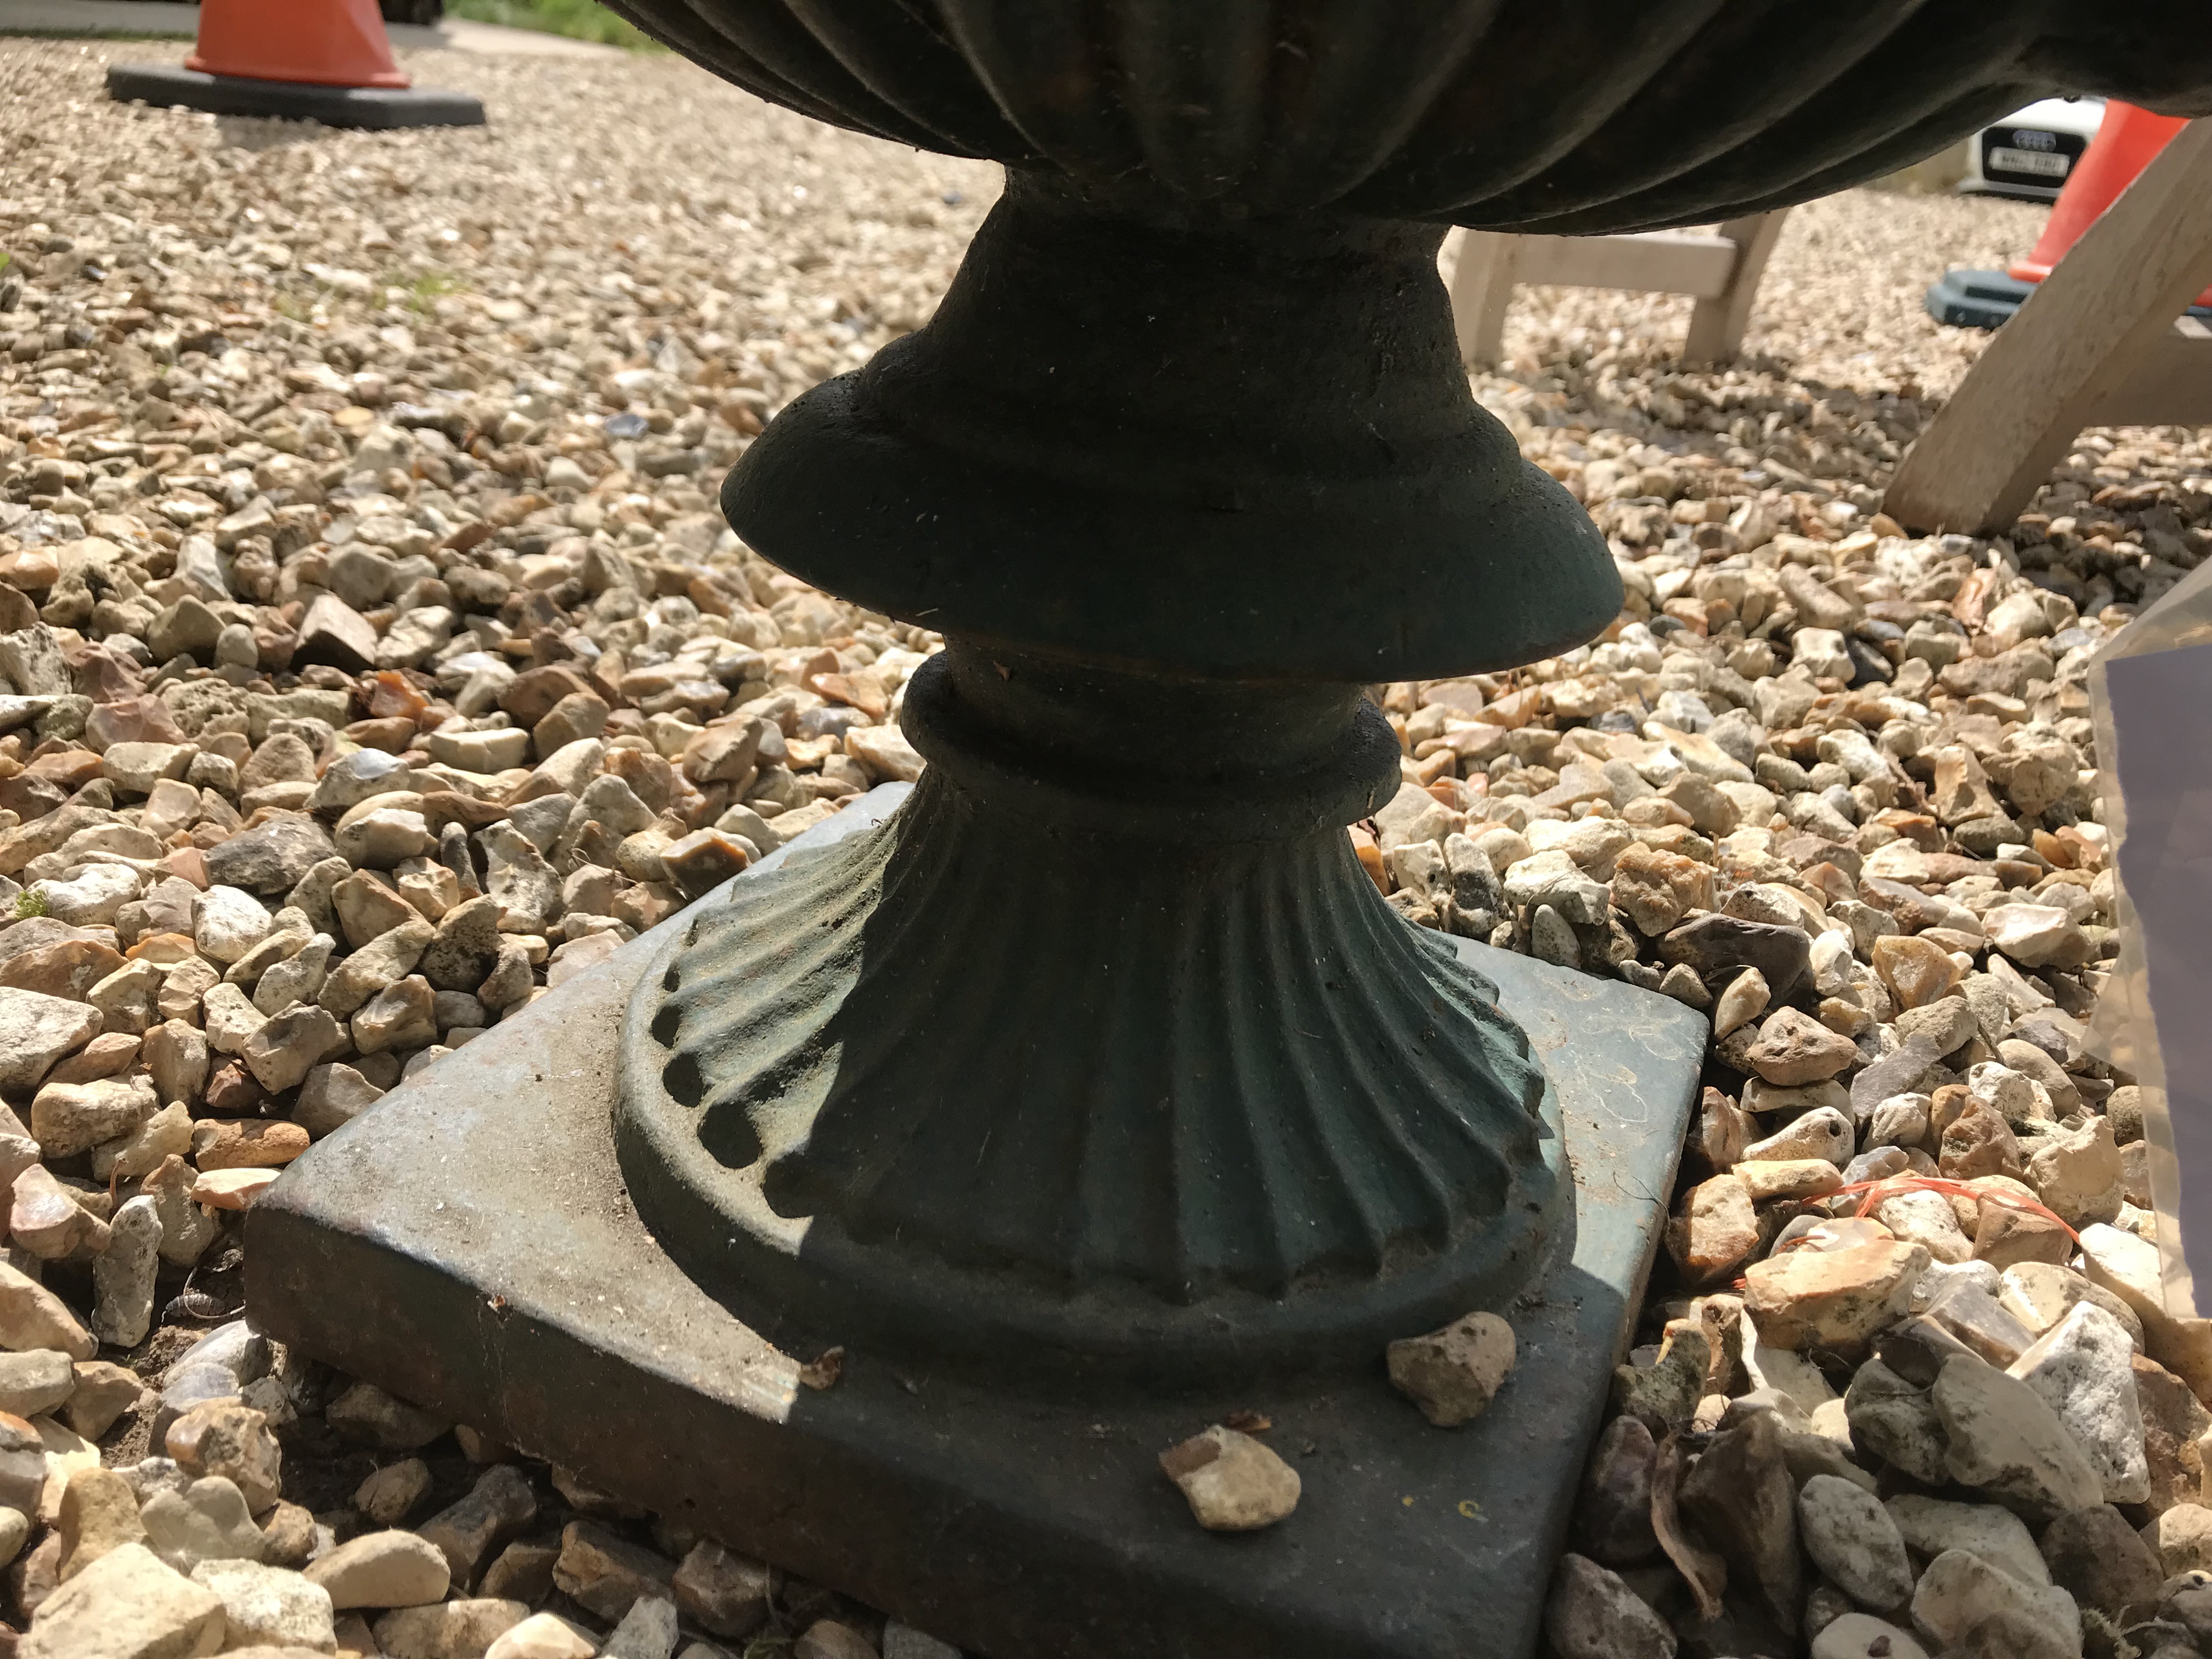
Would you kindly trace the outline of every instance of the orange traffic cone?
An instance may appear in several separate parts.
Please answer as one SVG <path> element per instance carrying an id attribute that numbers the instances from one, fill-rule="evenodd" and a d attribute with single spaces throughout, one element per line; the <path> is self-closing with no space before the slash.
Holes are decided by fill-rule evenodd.
<path id="1" fill-rule="evenodd" d="M 375 0 L 323 0 L 321 4 L 266 3 L 264 0 L 202 0 L 196 51 L 185 59 L 186 68 L 208 74 L 337 87 L 407 88 L 411 82 L 396 65 Z"/>
<path id="2" fill-rule="evenodd" d="M 251 115 L 313 119 L 331 125 L 379 129 L 484 124 L 482 103 L 465 94 L 416 89 L 395 64 L 376 0 L 203 0 L 196 50 L 181 67 L 116 64 L 106 74 L 111 98 L 188 107 L 221 115 Z"/>
<path id="3" fill-rule="evenodd" d="M 2037 283 L 2044 279 L 2079 239 L 2186 123 L 2185 118 L 2161 116 L 2132 105 L 2108 100 L 2097 133 L 2063 185 L 2041 235 L 2028 257 L 2010 265 L 2008 274 L 2022 282 Z M 2195 303 L 2212 307 L 2212 289 L 2208 289 Z"/>

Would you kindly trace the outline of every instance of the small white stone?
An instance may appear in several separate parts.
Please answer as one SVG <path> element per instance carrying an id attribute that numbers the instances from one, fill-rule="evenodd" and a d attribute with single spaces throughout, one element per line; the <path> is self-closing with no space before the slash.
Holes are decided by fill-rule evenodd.
<path id="1" fill-rule="evenodd" d="M 592 1659 L 598 1650 L 596 1644 L 574 1626 L 550 1613 L 539 1613 L 522 1620 L 495 1638 L 483 1652 L 483 1659 Z"/>
<path id="2" fill-rule="evenodd" d="M 1616 1574 L 1583 1556 L 1571 1553 L 1562 1556 L 1553 1571 L 1546 1606 L 1545 1632 L 1559 1659 L 1674 1659 L 1678 1644 L 1665 1621 Z"/>
<path id="3" fill-rule="evenodd" d="M 1956 1286 L 1964 1285 L 1995 1297 L 2000 1293 L 2002 1283 L 1997 1269 L 1988 1262 L 1972 1260 L 1957 1264 L 1931 1264 L 1917 1285 L 1911 1303 L 1911 1312 L 1923 1312 Z"/>
<path id="4" fill-rule="evenodd" d="M 389 1608 L 430 1604 L 442 1600 L 450 1586 L 450 1568 L 443 1553 L 418 1534 L 387 1529 L 356 1537 L 314 1561 L 307 1568 L 307 1577 L 325 1589 L 334 1607 L 343 1610 L 361 1607 Z"/>
<path id="5" fill-rule="evenodd" d="M 678 1615 L 676 1603 L 663 1595 L 640 1595 L 626 1613 L 601 1649 L 601 1659 L 672 1659 L 678 1637 Z"/>
<path id="6" fill-rule="evenodd" d="M 98 1343 L 79 1322 L 68 1305 L 40 1282 L 4 1262 L 0 1262 L 0 1346 L 11 1350 L 52 1349 L 67 1352 L 73 1360 L 89 1360 L 94 1356 Z"/>
<path id="7" fill-rule="evenodd" d="M 1797 1496 L 1801 1535 L 1809 1555 L 1827 1577 L 1861 1606 L 1885 1609 L 1903 1606 L 1912 1592 L 1913 1577 L 1904 1540 L 1891 1516 L 1872 1493 L 1850 1480 L 1833 1475 L 1818 1474 L 1805 1481 Z"/>
<path id="8" fill-rule="evenodd" d="M 1517 1354 L 1512 1326 L 1496 1314 L 1477 1311 L 1427 1335 L 1391 1342 L 1387 1352 L 1387 1368 L 1394 1386 L 1418 1405 L 1431 1425 L 1455 1428 L 1485 1412 L 1512 1370 Z"/>
<path id="9" fill-rule="evenodd" d="M 333 838 L 339 854 L 358 867 L 388 869 L 406 860 L 423 854 L 437 844 L 422 812 L 396 805 L 374 808 L 343 823 Z M 526 744 L 527 733 L 517 733 Z"/>
<path id="10" fill-rule="evenodd" d="M 54 1350 L 35 1350 L 17 1353 L 0 1353 L 0 1411 L 27 1419 L 52 1412 L 63 1404 L 75 1389 L 76 1378 L 70 1356 Z"/>
<path id="11" fill-rule="evenodd" d="M 2079 1611 L 2070 1595 L 2057 1586 L 2033 1587 L 1963 1550 L 1951 1550 L 1936 1557 L 1924 1571 L 1911 1599 L 1911 1620 L 1921 1635 L 1941 1649 L 1964 1640 L 1986 1620 L 2008 1614 L 2042 1639 L 2033 1650 L 2020 1650 L 2019 1659 L 2080 1659 L 2081 1639 Z"/>
<path id="12" fill-rule="evenodd" d="M 417 1654 L 423 1659 L 447 1659 L 488 1651 L 495 1638 L 526 1621 L 530 1609 L 522 1602 L 503 1598 L 480 1597 L 392 1610 L 375 1620 L 373 1628 L 379 1647 L 391 1659 L 406 1659 Z"/>
<path id="13" fill-rule="evenodd" d="M 76 1050 L 100 1032 L 102 1019 L 97 1012 L 86 1005 L 37 992 L 0 987 L 0 1088 L 28 1092 L 62 1056 Z"/>
<path id="14" fill-rule="evenodd" d="M 1746 969 L 1731 980 L 1715 1003 L 1713 1013 L 1713 1036 L 1718 1039 L 1762 1015 L 1771 1002 L 1771 988 L 1762 972 L 1755 967 Z"/>
<path id="15" fill-rule="evenodd" d="M 2084 1452 L 2050 1406 L 2028 1385 L 1971 1356 L 1960 1355 L 1946 1362 L 1929 1393 L 1948 1437 L 1947 1463 L 1953 1478 L 1961 1484 L 1982 1488 L 2033 1518 L 2039 1519 L 2103 1502 L 2103 1482 Z"/>
<path id="16" fill-rule="evenodd" d="M 219 1595 L 173 1571 L 143 1545 L 133 1542 L 118 1546 L 60 1586 L 40 1605 L 33 1630 L 19 1649 L 22 1659 L 100 1659 L 116 1654 L 180 1656 L 211 1653 L 222 1644 L 227 1626 L 226 1607 Z"/>
<path id="17" fill-rule="evenodd" d="M 2053 1581 L 2029 1528 L 2010 1510 L 1996 1505 L 1955 1503 L 1915 1493 L 1902 1493 L 1887 1499 L 1885 1506 L 1909 1547 L 1919 1555 L 1930 1558 L 1955 1549 L 1967 1552 L 2033 1587 L 2047 1586 Z"/>
<path id="18" fill-rule="evenodd" d="M 267 1022 L 268 1018 L 254 1006 L 240 986 L 226 982 L 211 987 L 204 998 L 204 1020 L 208 1046 L 218 1053 L 235 1056 L 244 1056 L 252 1038 Z"/>
<path id="19" fill-rule="evenodd" d="M 1924 1246 L 1936 1263 L 1954 1265 L 1971 1260 L 1974 1245 L 1961 1229 L 1949 1199 L 1942 1194 L 1922 1190 L 1900 1192 L 1883 1199 L 1875 1210 L 1875 1217 L 1899 1237 Z"/>
<path id="20" fill-rule="evenodd" d="M 243 1060 L 262 1086 L 274 1095 L 297 1085 L 310 1070 L 348 1048 L 350 1040 L 347 1030 L 326 1009 L 301 1003 L 271 1017 L 249 1034 L 240 1049 Z"/>
<path id="21" fill-rule="evenodd" d="M 2122 1160 L 2107 1118 L 2094 1115 L 2077 1130 L 2047 1135 L 2029 1158 L 2028 1177 L 2045 1205 L 2076 1230 L 2094 1223 L 2114 1221 L 2126 1200 Z"/>
<path id="22" fill-rule="evenodd" d="M 143 1340 L 151 1324 L 162 1231 L 155 1199 L 143 1194 L 128 1200 L 115 1214 L 110 1227 L 107 1249 L 94 1260 L 94 1305 L 90 1325 L 93 1334 L 115 1347 L 132 1348 Z"/>
<path id="23" fill-rule="evenodd" d="M 1829 1107 L 1820 1107 L 1800 1115 L 1775 1133 L 1745 1147 L 1741 1162 L 1821 1159 L 1842 1168 L 1849 1164 L 1853 1154 L 1854 1133 L 1851 1123 L 1844 1115 Z"/>
<path id="24" fill-rule="evenodd" d="M 197 896 L 192 904 L 193 938 L 201 956 L 226 967 L 238 960 L 271 932 L 271 915 L 252 895 L 237 888 L 215 884 Z"/>
<path id="25" fill-rule="evenodd" d="M 160 1490 L 143 1500 L 140 1515 L 151 1548 L 165 1561 L 181 1572 L 189 1572 L 204 1560 L 261 1560 L 266 1540 L 252 1519 L 245 1498 L 234 1482 L 220 1476 L 210 1476 L 191 1482 L 181 1491 Z"/>
<path id="26" fill-rule="evenodd" d="M 1212 1530 L 1244 1531 L 1261 1528 L 1281 1521 L 1294 1510 L 1303 1490 L 1298 1474 L 1267 1447 L 1248 1435 L 1218 1425 L 1160 1455 L 1160 1466 L 1183 1493 L 1200 1524 Z"/>
<path id="27" fill-rule="evenodd" d="M 531 734 L 518 726 L 471 732 L 431 733 L 423 743 L 432 760 L 462 770 L 492 775 L 525 763 L 531 750 Z"/>
<path id="28" fill-rule="evenodd" d="M 381 1527 L 396 1527 L 430 1491 L 431 1478 L 427 1466 L 422 1459 L 410 1457 L 378 1468 L 362 1481 L 353 1496 L 353 1506 Z"/>
<path id="29" fill-rule="evenodd" d="M 2024 1382 L 2050 1405 L 2092 1463 L 2103 1484 L 2104 1501 L 2115 1504 L 2147 1503 L 2151 1492 L 2144 1445 L 2144 1426 L 2131 1361 L 2135 1346 L 2120 1322 L 2102 1308 L 2083 1300 L 2041 1337 L 2009 1369 L 2009 1375 Z"/>
<path id="30" fill-rule="evenodd" d="M 2118 1319 L 2129 1334 L 2136 1352 L 2143 1352 L 2144 1334 L 2141 1316 L 2116 1294 L 2090 1283 L 2082 1274 L 2069 1267 L 2043 1262 L 2021 1262 L 2005 1268 L 2002 1275 L 2001 1305 L 2034 1335 L 2039 1336 L 2057 1325 L 2074 1306 L 2083 1301 L 2092 1301 Z"/>
<path id="31" fill-rule="evenodd" d="M 2093 952 L 2079 925 L 2066 910 L 2041 905 L 2015 903 L 1993 907 L 1980 917 L 1990 946 L 2024 967 L 2076 966 Z"/>
<path id="32" fill-rule="evenodd" d="M 331 1653 L 336 1647 L 331 1599 L 323 1589 L 295 1571 L 246 1560 L 207 1560 L 194 1567 L 191 1581 L 214 1592 L 222 1601 L 228 1620 L 227 1644 L 234 1648 L 256 1645 L 302 1648 Z"/>
<path id="33" fill-rule="evenodd" d="M 9 1508 L 0 1507 L 0 1566 L 12 1563 L 21 1553 L 28 1538 L 32 1524 L 31 1518 L 21 1511 Z"/>
<path id="34" fill-rule="evenodd" d="M 31 889 L 44 899 L 46 915 L 73 926 L 112 925 L 119 909 L 139 896 L 143 882 L 138 872 L 126 865 L 98 863 L 86 866 L 65 880 L 46 879 L 34 882 Z"/>

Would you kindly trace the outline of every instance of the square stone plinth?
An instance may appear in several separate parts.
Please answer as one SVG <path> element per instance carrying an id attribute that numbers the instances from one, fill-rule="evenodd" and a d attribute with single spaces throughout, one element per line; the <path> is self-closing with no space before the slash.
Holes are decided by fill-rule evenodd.
<path id="1" fill-rule="evenodd" d="M 852 1351 L 830 1389 L 801 1387 L 796 1357 L 775 1351 L 683 1274 L 632 1212 L 616 1162 L 610 1122 L 619 1019 L 657 939 L 648 935 L 421 1074 L 291 1166 L 249 1218 L 248 1312 L 268 1334 L 527 1452 L 580 1470 L 609 1491 L 993 1659 L 1515 1659 L 1534 1652 L 1549 1571 L 1654 1253 L 1705 1042 L 1705 1020 L 1668 999 L 1460 941 L 1528 1033 L 1561 1097 L 1576 1186 L 1574 1220 L 1540 1282 L 1504 1307 L 1519 1338 L 1519 1365 L 1488 1413 L 1459 1431 L 1436 1430 L 1389 1385 L 1379 1352 L 1371 1375 L 1194 1401 L 1143 1398 L 1071 1409 Z M 1239 1410 L 1271 1419 L 1266 1439 L 1303 1477 L 1297 1512 L 1265 1533 L 1202 1532 L 1157 1463 L 1158 1452 Z M 896 799 L 885 789 L 818 836 L 872 823 Z M 775 880 L 772 860 L 739 879 Z"/>

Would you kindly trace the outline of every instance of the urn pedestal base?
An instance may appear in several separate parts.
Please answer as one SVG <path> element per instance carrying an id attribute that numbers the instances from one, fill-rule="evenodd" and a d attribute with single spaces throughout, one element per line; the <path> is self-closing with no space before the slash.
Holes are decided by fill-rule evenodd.
<path id="1" fill-rule="evenodd" d="M 292 1166 L 250 1216 L 248 1312 L 268 1334 L 534 1455 L 579 1468 L 610 1491 L 994 1659 L 1522 1659 L 1535 1650 L 1544 1594 L 1583 1465 L 1654 1253 L 1705 1044 L 1704 1020 L 1666 999 L 1461 940 L 1452 944 L 1500 989 L 1555 1090 L 1575 1181 L 1572 1212 L 1540 1273 L 1504 1307 L 1519 1338 L 1519 1366 L 1487 1414 L 1457 1431 L 1434 1429 L 1387 1382 L 1380 1352 L 1365 1376 L 1238 1387 L 1233 1396 L 1164 1399 L 1135 1389 L 1077 1407 L 849 1350 L 835 1387 L 817 1392 L 799 1383 L 799 1355 L 780 1353 L 690 1279 L 637 1218 L 619 1175 L 611 1122 L 623 1011 L 661 939 L 650 934 L 417 1078 Z M 1205 1534 L 1156 1464 L 1159 1451 L 1240 1409 L 1270 1418 L 1267 1442 L 1299 1469 L 1304 1496 L 1291 1518 L 1259 1534 Z M 813 834 L 824 839 L 872 825 L 904 792 L 889 787 Z"/>

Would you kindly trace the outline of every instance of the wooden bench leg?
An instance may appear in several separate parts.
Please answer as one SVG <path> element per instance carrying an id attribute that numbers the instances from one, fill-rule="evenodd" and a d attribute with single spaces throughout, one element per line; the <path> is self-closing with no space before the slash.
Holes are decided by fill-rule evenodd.
<path id="1" fill-rule="evenodd" d="M 1459 349 L 1463 362 L 1472 368 L 1493 368 L 1499 360 L 1505 314 L 1510 302 L 1514 283 L 1514 250 L 1517 239 L 1509 234 L 1468 230 L 1461 232 L 1458 259 L 1450 289 Z"/>
<path id="2" fill-rule="evenodd" d="M 1737 356 L 1755 300 L 1761 275 L 1781 231 L 1787 209 L 1728 222 L 1721 227 L 1720 235 L 1737 246 L 1738 254 L 1726 291 L 1716 298 L 1699 300 L 1694 307 L 1683 361 L 1691 366 L 1723 363 Z"/>
<path id="3" fill-rule="evenodd" d="M 2087 424 L 2159 418 L 2147 405 L 2141 416 L 2128 414 L 2141 370 L 2157 381 L 2158 358 L 2176 350 L 2175 319 L 2212 275 L 2212 118 L 2186 125 L 2082 237 L 1989 345 L 1905 457 L 1886 494 L 1883 509 L 1909 529 L 1995 534 L 2009 528 Z"/>

